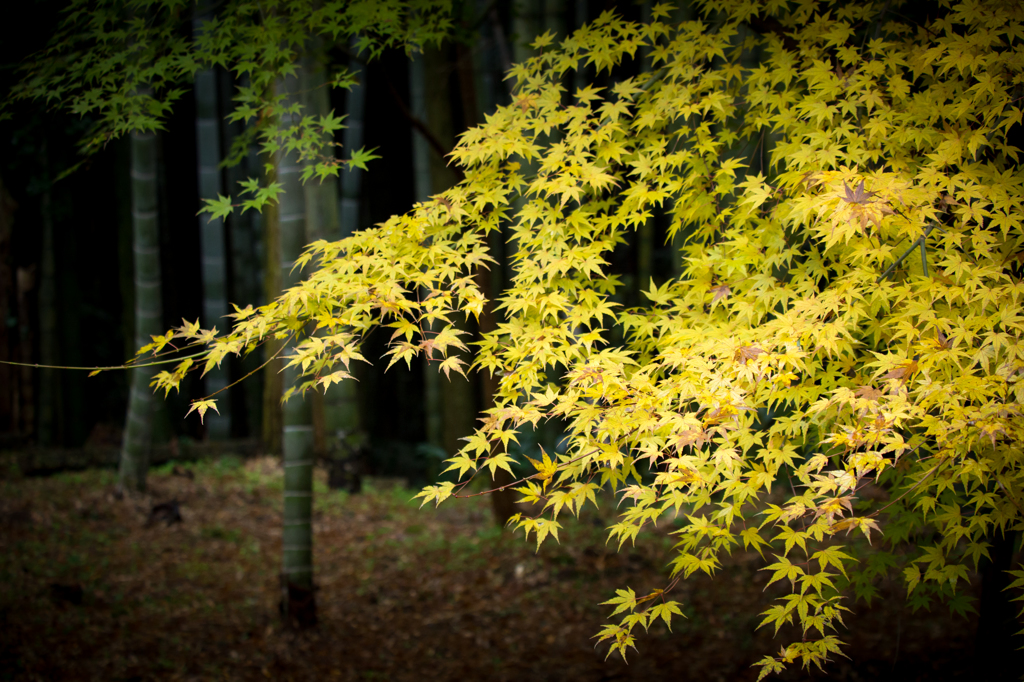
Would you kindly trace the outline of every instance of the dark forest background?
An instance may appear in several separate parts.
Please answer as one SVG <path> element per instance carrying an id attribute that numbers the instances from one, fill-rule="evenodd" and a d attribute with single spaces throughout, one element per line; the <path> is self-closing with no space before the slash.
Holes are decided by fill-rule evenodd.
<path id="1" fill-rule="evenodd" d="M 133 355 L 130 152 L 127 138 L 110 143 L 69 176 L 56 179 L 81 160 L 77 145 L 91 122 L 34 102 L 14 105 L 13 116 L 0 125 L 0 360 L 78 367 L 117 366 Z M 418 111 L 410 98 L 412 60 L 398 49 L 366 64 L 351 60 L 347 49 L 331 49 L 330 62 L 359 70 L 365 99 L 361 143 L 381 156 L 362 175 L 358 201 L 358 226 L 368 227 L 409 209 L 418 197 L 414 144 L 418 135 L 430 151 L 435 188 L 444 186 L 437 148 L 450 149 L 457 135 L 509 97 L 502 67 L 531 53 L 526 43 L 549 28 L 561 36 L 610 8 L 631 19 L 641 19 L 646 7 L 630 3 L 530 1 L 521 3 L 501 2 L 479 3 L 472 26 L 464 27 L 462 42 L 453 40 L 426 56 L 428 112 Z M 398 364 L 386 373 L 383 366 L 361 369 L 358 397 L 361 426 L 368 437 L 368 460 L 378 473 L 406 476 L 415 481 L 429 479 L 484 405 L 480 387 L 444 388 L 441 401 L 426 398 L 422 363 L 408 369 Z M 127 372 L 52 371 L 0 365 L 0 445 L 63 448 L 119 445 L 129 396 Z M 190 91 L 176 105 L 159 138 L 159 208 L 163 328 L 202 318 L 203 296 L 197 171 L 195 98 Z M 234 215 L 224 229 L 229 302 L 261 305 L 276 293 L 264 286 L 267 251 L 259 215 Z M 56 28 L 63 4 L 60 0 L 18 4 L 17 32 L 7 31 L 0 44 L 0 88 L 6 93 L 18 78 L 18 64 L 45 45 Z M 672 255 L 655 221 L 615 254 L 615 269 L 627 280 L 625 298 L 635 298 L 636 282 L 672 274 Z M 229 413 L 231 439 L 259 439 L 270 452 L 280 447 L 263 429 L 269 407 L 262 397 L 265 373 L 234 387 L 219 406 Z M 203 384 L 193 378 L 167 400 L 156 422 L 155 443 L 202 441 L 210 436 L 198 419 L 184 419 L 190 400 L 204 396 Z M 252 154 L 247 164 L 221 172 L 225 189 L 240 177 L 259 176 L 261 160 Z M 230 94 L 236 85 L 224 71 L 217 73 L 220 118 L 230 112 Z M 385 334 L 378 332 L 369 339 L 366 355 L 373 362 L 384 352 Z M 347 113 L 346 90 L 333 89 L 329 104 L 338 114 Z M 234 381 L 253 366 L 255 359 L 231 364 L 228 377 Z M 221 158 L 227 154 L 230 134 L 221 134 Z M 452 416 L 452 401 L 465 415 Z M 508 275 L 505 262 L 495 276 Z"/>
<path id="2" fill-rule="evenodd" d="M 10 105 L 11 116 L 0 122 L 0 361 L 84 368 L 120 365 L 135 354 L 130 139 L 118 139 L 80 164 L 79 143 L 92 121 L 24 100 Z M 414 59 L 399 49 L 363 64 L 342 44 L 328 50 L 329 66 L 360 71 L 362 114 L 351 91 L 332 89 L 328 105 L 362 135 L 358 145 L 380 155 L 360 174 L 354 195 L 338 191 L 338 215 L 356 216 L 353 229 L 372 227 L 458 179 L 439 154 L 451 149 L 460 133 L 511 98 L 503 74 L 509 64 L 530 56 L 533 37 L 550 29 L 559 39 L 610 8 L 627 19 L 642 20 L 652 4 L 595 0 L 466 0 L 456 37 Z M 587 642 L 603 616 L 596 607 L 572 620 L 577 634 L 533 632 L 538 622 L 559 623 L 558 598 L 567 600 L 584 576 L 598 576 L 610 585 L 661 576 L 664 557 L 633 552 L 620 556 L 603 545 L 599 519 L 574 531 L 594 542 L 575 554 L 563 549 L 513 549 L 483 534 L 487 564 L 478 577 L 446 569 L 432 548 L 398 552 L 393 573 L 378 568 L 379 585 L 363 574 L 339 577 L 335 586 L 358 582 L 360 591 L 328 602 L 323 622 L 350 623 L 355 632 L 376 626 L 400 584 L 414 593 L 428 583 L 418 567 L 437 565 L 436 582 L 458 586 L 436 590 L 437 604 L 424 598 L 430 610 L 446 609 L 465 584 L 493 584 L 494 631 L 544 636 L 543 646 L 581 641 L 580 665 L 556 679 L 626 679 L 623 665 L 613 675 Z M 390 332 L 377 330 L 362 351 L 374 366 L 360 365 L 344 431 L 314 405 L 312 422 L 318 458 L 329 458 L 339 444 L 357 452 L 364 474 L 400 478 L 413 487 L 433 481 L 486 406 L 491 387 L 483 377 L 445 379 L 417 358 L 410 368 L 380 362 Z M 49 453 L 22 461 L 26 475 L 118 462 L 129 399 L 129 373 L 122 371 L 45 370 L 0 363 L 0 451 Z M 203 255 L 196 98 L 189 89 L 175 107 L 158 139 L 158 201 L 163 330 L 204 317 Z M 185 418 L 190 401 L 207 395 L 210 383 L 190 374 L 179 393 L 158 400 L 153 446 L 163 459 L 182 459 L 218 442 L 228 451 L 281 456 L 280 365 L 272 365 L 233 388 L 219 402 L 223 420 Z M 913 631 L 902 605 L 903 586 L 893 583 L 878 607 L 865 610 L 864 640 L 853 645 L 865 667 L 845 679 L 908 679 L 949 679 L 971 670 L 975 632 L 983 645 L 988 638 L 975 621 L 917 615 Z M 693 657 L 726 678 L 737 664 L 736 648 L 767 651 L 775 645 L 765 629 L 756 641 L 728 639 L 754 632 L 758 618 L 751 610 L 764 589 L 748 556 L 727 567 L 729 580 L 694 586 L 692 599 L 735 601 L 722 623 L 694 621 L 679 637 L 661 632 L 635 675 L 684 671 L 700 680 L 687 651 L 698 643 L 712 652 Z M 263 304 L 278 294 L 266 214 L 231 215 L 223 228 L 227 300 L 240 306 Z M 657 215 L 614 252 L 610 271 L 624 281 L 617 301 L 630 306 L 644 303 L 638 289 L 680 273 L 679 251 L 666 242 L 667 220 Z M 7 97 L 26 58 L 44 48 L 56 29 L 67 0 L 36 0 L 5 7 L 6 30 L 0 32 L 0 91 Z M 372 519 L 402 518 L 380 533 L 399 544 L 435 534 L 449 561 L 450 518 L 441 516 L 436 528 L 400 516 L 397 504 L 371 497 Z M 338 525 L 346 534 L 324 544 L 324 570 L 349 570 L 363 555 L 331 555 L 338 547 L 387 560 L 389 549 L 358 524 Z M 215 98 L 220 129 L 218 157 L 223 158 L 242 127 L 225 123 L 236 84 L 227 72 L 216 71 Z M 160 490 L 195 506 L 194 527 L 200 528 L 201 505 L 190 470 L 161 472 Z M 248 580 L 268 614 L 276 608 L 276 561 L 262 556 L 264 574 Z M 518 453 L 533 456 L 539 442 L 548 452 L 558 450 L 558 427 L 549 424 L 537 433 L 521 433 Z M 511 273 L 506 243 L 496 238 L 490 245 L 499 263 L 489 274 L 489 294 L 497 297 Z M 265 160 L 252 153 L 240 167 L 220 169 L 221 186 L 237 190 L 238 179 L 259 176 Z M 613 73 L 567 75 L 566 89 L 621 79 L 640 67 L 629 63 Z M 515 622 L 506 612 L 521 592 L 551 611 Z M 227 364 L 227 379 L 234 382 L 264 361 L 261 353 Z M 443 636 L 446 629 L 428 620 L 393 629 L 416 637 Z M 267 533 L 248 506 L 232 503 L 238 526 Z M 485 512 L 470 506 L 456 522 L 475 532 Z M 508 519 L 510 501 L 493 496 L 496 520 Z M 212 525 L 195 532 L 212 543 L 228 531 Z M 463 656 L 461 639 L 451 647 L 451 661 Z M 467 617 L 463 632 L 487 630 Z M 694 16 L 682 2 L 676 19 Z M 100 459 L 74 456 L 81 451 L 102 453 Z M 75 507 L 74 522 L 92 519 Z M 449 679 L 469 679 L 463 671 L 453 671 Z M 221 505 L 209 502 L 209 520 Z"/>

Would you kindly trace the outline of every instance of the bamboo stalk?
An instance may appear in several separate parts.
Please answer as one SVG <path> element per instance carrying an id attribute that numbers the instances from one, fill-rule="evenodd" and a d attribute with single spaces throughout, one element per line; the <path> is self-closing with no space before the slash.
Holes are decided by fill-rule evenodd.
<path id="1" fill-rule="evenodd" d="M 157 139 L 154 133 L 132 132 L 131 139 L 132 230 L 135 347 L 140 348 L 148 342 L 151 336 L 161 332 L 162 315 L 157 193 Z M 149 452 L 152 440 L 154 397 L 149 384 L 155 370 L 151 367 L 141 367 L 130 370 L 130 392 L 119 471 L 119 484 L 122 489 L 133 491 L 145 491 Z"/>

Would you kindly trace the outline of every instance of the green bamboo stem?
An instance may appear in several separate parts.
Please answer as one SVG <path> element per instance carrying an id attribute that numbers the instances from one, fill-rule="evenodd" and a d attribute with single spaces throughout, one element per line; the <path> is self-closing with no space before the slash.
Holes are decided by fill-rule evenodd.
<path id="1" fill-rule="evenodd" d="M 279 358 L 274 359 L 282 349 L 282 341 L 270 338 L 264 346 L 265 359 L 268 363 L 264 371 L 261 436 L 264 447 L 269 453 L 278 454 L 282 452 L 282 437 L 283 429 L 281 399 L 283 388 L 282 363 Z M 282 274 L 280 266 L 280 204 L 273 203 L 266 206 L 260 217 L 263 235 L 264 255 L 264 273 L 263 284 L 266 300 L 273 300 L 282 289 Z M 272 169 L 264 173 L 263 181 L 268 185 L 276 180 L 276 170 Z"/>
<path id="2" fill-rule="evenodd" d="M 282 547 L 283 599 L 286 617 L 304 627 L 315 623 L 315 603 L 313 599 L 313 554 L 312 509 L 314 449 L 311 401 L 302 395 L 295 395 L 282 406 L 282 449 L 284 472 L 284 501 Z M 295 153 L 279 153 L 277 160 L 277 179 L 283 189 L 279 206 L 280 271 L 284 290 L 297 285 L 303 274 L 292 266 L 301 254 L 306 241 L 307 201 L 301 182 L 302 165 Z M 300 65 L 295 76 L 283 78 L 279 83 L 280 91 L 292 102 L 299 99 L 305 71 Z M 285 391 L 301 382 L 301 373 L 298 367 L 288 367 L 283 372 L 283 387 Z M 284 126 L 298 122 L 295 116 L 287 115 Z"/>
<path id="3" fill-rule="evenodd" d="M 535 36 L 543 32 L 541 27 L 544 23 L 543 0 L 519 0 L 513 4 L 512 34 L 512 58 L 514 63 L 522 63 L 536 54 L 529 44 Z M 511 238 L 511 230 L 505 225 L 503 232 L 505 247 L 505 259 L 503 271 L 503 278 L 506 283 L 512 281 L 515 275 L 513 264 L 518 247 L 518 243 Z M 525 176 L 533 176 L 537 171 L 537 165 L 535 161 L 523 163 L 521 171 Z M 517 196 L 513 199 L 511 207 L 513 215 L 521 210 L 525 202 L 522 197 Z M 510 87 L 515 84 L 510 82 Z"/>
<path id="4" fill-rule="evenodd" d="M 243 307 L 248 304 L 259 305 L 262 301 L 263 254 L 261 213 L 257 211 L 234 212 L 228 218 L 227 227 L 231 275 L 229 284 L 230 300 Z M 235 413 L 231 428 L 234 434 L 259 434 L 262 427 L 262 396 L 264 376 L 259 372 L 255 378 L 244 382 L 236 389 L 242 392 L 243 414 Z M 251 154 L 239 163 L 226 169 L 227 193 L 231 194 L 233 203 L 238 203 L 240 183 L 251 175 L 258 175 L 261 165 L 257 154 Z M 232 150 L 235 140 L 245 131 L 245 124 L 221 117 L 222 150 Z M 217 73 L 220 101 L 226 103 L 232 100 L 234 84 L 229 73 L 222 70 Z M 260 357 L 256 354 L 240 359 L 237 365 L 239 373 L 245 374 L 260 365 Z"/>
<path id="5" fill-rule="evenodd" d="M 198 71 L 194 79 L 196 143 L 198 189 L 200 200 L 215 199 L 223 193 L 220 165 L 221 157 L 217 75 L 213 67 Z M 203 289 L 202 324 L 205 328 L 217 326 L 222 329 L 228 322 L 227 262 L 225 250 L 225 233 L 223 219 L 205 214 L 199 214 L 202 285 Z M 223 440 L 231 435 L 231 421 L 230 400 L 222 399 L 220 413 L 211 413 L 206 420 L 207 436 L 213 440 Z M 207 372 L 204 377 L 206 394 L 213 394 L 223 389 L 229 383 L 228 362 Z M 197 36 L 202 33 L 204 24 L 208 17 L 208 2 L 204 1 L 199 4 L 198 15 L 193 21 L 193 34 Z"/>
<path id="6" fill-rule="evenodd" d="M 338 183 L 333 182 L 322 200 L 336 207 L 336 221 L 327 226 L 327 239 L 340 239 L 350 236 L 360 228 L 361 190 L 363 171 L 357 168 L 342 169 L 340 176 L 340 197 L 338 191 Z M 349 379 L 331 387 L 324 397 L 324 424 L 328 437 L 336 437 L 340 431 L 351 437 L 364 431 L 364 423 L 360 409 L 360 385 Z M 346 156 L 363 146 L 365 95 L 365 70 L 360 76 L 360 81 L 347 91 L 345 98 L 346 127 L 343 134 L 342 154 Z M 328 108 L 327 88 L 321 88 L 323 93 L 320 108 L 323 114 Z M 354 50 L 358 41 L 353 37 L 349 46 Z"/>
<path id="7" fill-rule="evenodd" d="M 0 176 L 0 320 L 9 320 L 13 312 L 11 304 L 13 289 L 13 279 L 11 251 L 11 237 L 13 229 L 13 220 L 16 204 L 4 185 L 3 178 Z M 17 394 L 17 378 L 20 372 L 0 362 L 0 429 L 15 432 L 18 425 L 13 413 Z M 0 360 L 8 361 L 13 357 L 17 357 L 17 343 L 11 331 L 5 330 L 0 335 Z"/>
<path id="8" fill-rule="evenodd" d="M 146 345 L 152 335 L 160 334 L 162 321 L 157 198 L 157 139 L 155 134 L 134 132 L 131 136 L 132 229 L 135 348 Z M 154 404 L 155 398 L 149 385 L 154 370 L 146 366 L 130 370 L 130 394 L 119 468 L 119 483 L 122 489 L 133 491 L 145 491 L 149 454 L 152 438 Z"/>
<path id="9" fill-rule="evenodd" d="M 40 205 L 42 234 L 40 279 L 38 299 L 40 343 L 40 363 L 44 365 L 57 365 L 59 360 L 57 277 L 54 223 L 52 209 L 52 190 L 48 159 L 48 152 L 44 138 L 40 153 L 44 169 L 44 185 Z M 39 444 L 45 446 L 61 444 L 63 437 L 62 402 L 60 388 L 60 377 L 55 370 L 46 368 L 39 371 L 39 404 L 37 437 Z"/>
<path id="10" fill-rule="evenodd" d="M 427 362 L 424 362 L 423 372 L 424 386 L 424 416 L 426 441 L 431 445 L 439 448 L 443 447 L 443 417 L 441 409 L 441 377 L 438 371 Z M 426 138 L 418 131 L 414 129 L 412 133 L 414 184 L 414 201 L 423 202 L 428 200 L 432 190 L 430 155 L 430 146 Z M 422 54 L 416 54 L 411 58 L 409 66 L 410 110 L 413 117 L 420 121 L 427 121 L 425 56 Z"/>
<path id="11" fill-rule="evenodd" d="M 636 249 L 636 286 L 635 297 L 638 302 L 645 300 L 640 291 L 649 287 L 654 273 L 655 236 L 656 216 L 651 214 L 638 228 L 635 239 Z M 641 15 L 643 23 L 649 23 L 651 19 L 651 0 L 644 0 L 641 6 Z M 651 48 L 641 48 L 640 72 L 643 73 L 649 70 L 647 61 Z"/>
<path id="12" fill-rule="evenodd" d="M 937 227 L 935 224 L 929 224 L 921 236 L 911 244 L 909 248 L 895 261 L 876 279 L 876 283 L 880 283 L 894 272 L 899 266 L 915 249 L 920 248 L 922 264 L 922 268 L 924 276 L 928 277 L 926 242 L 931 231 Z"/>

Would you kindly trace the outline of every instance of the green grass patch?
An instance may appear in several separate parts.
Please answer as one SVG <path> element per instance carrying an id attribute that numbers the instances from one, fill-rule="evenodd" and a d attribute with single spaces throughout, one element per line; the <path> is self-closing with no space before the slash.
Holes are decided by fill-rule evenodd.
<path id="1" fill-rule="evenodd" d="M 242 535 L 238 530 L 225 528 L 219 525 L 203 527 L 200 531 L 200 537 L 205 539 L 220 540 L 226 541 L 233 544 L 241 544 L 243 539 Z"/>

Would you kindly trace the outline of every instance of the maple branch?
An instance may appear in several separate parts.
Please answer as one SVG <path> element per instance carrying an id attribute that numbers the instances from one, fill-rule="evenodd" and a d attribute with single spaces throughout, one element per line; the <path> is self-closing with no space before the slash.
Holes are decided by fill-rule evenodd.
<path id="1" fill-rule="evenodd" d="M 1018 511 L 1024 516 L 1024 510 L 1013 496 L 1011 496 L 1009 492 L 1002 482 L 997 479 L 997 484 Z"/>
<path id="2" fill-rule="evenodd" d="M 263 369 L 278 357 L 288 346 L 287 344 L 295 337 L 296 332 L 293 332 L 282 344 L 280 348 L 269 358 L 263 363 L 240 378 L 226 385 L 220 389 L 204 397 L 204 399 L 208 399 L 215 395 L 228 389 L 240 383 L 257 372 Z"/>
<path id="3" fill-rule="evenodd" d="M 949 460 L 952 455 L 947 455 L 931 469 L 916 483 L 883 507 L 868 515 L 864 518 L 870 518 L 876 516 L 904 498 L 920 486 L 939 470 L 939 468 Z"/>
<path id="4" fill-rule="evenodd" d="M 798 47 L 796 40 L 791 36 L 787 34 L 785 28 L 775 17 L 769 16 L 755 16 L 748 19 L 747 22 L 754 30 L 763 35 L 773 34 L 781 38 L 785 48 L 790 51 L 797 51 Z"/>
<path id="5" fill-rule="evenodd" d="M 913 242 L 907 250 L 880 275 L 876 280 L 876 284 L 881 283 L 881 281 L 887 277 L 920 245 L 923 249 L 926 240 L 931 231 L 938 226 L 932 222 L 925 230 L 923 235 Z M 925 274 L 927 277 L 927 270 L 926 261 L 924 261 Z"/>
<path id="6" fill-rule="evenodd" d="M 507 488 L 536 478 L 542 475 L 540 471 L 530 476 L 509 483 L 496 488 L 467 495 L 461 495 L 453 492 L 452 497 L 460 499 L 465 499 L 501 491 Z M 586 457 L 591 456 L 600 452 L 600 448 L 595 448 L 590 451 L 582 454 L 561 464 L 556 468 L 556 472 L 560 469 L 577 462 Z M 470 483 L 484 467 L 479 467 L 468 480 L 458 485 L 460 490 Z M 625 434 L 624 438 L 634 434 L 640 429 L 634 428 Z M 647 523 L 644 521 L 641 525 L 641 527 Z M 554 474 L 551 477 L 553 480 Z"/>
<path id="7" fill-rule="evenodd" d="M 446 151 L 444 147 L 439 140 L 421 119 L 417 117 L 409 110 L 389 79 L 385 78 L 385 82 L 392 97 L 398 106 L 401 113 L 408 121 L 425 139 L 431 147 L 443 160 L 449 155 L 451 150 Z M 463 171 L 456 165 L 447 165 L 456 176 L 458 182 L 460 182 L 465 179 Z"/>
<path id="8" fill-rule="evenodd" d="M 469 30 L 476 30 L 486 21 L 490 18 L 492 12 L 496 10 L 498 0 L 491 0 L 487 7 L 482 10 L 479 16 L 472 20 L 467 22 L 463 22 L 463 28 Z"/>
<path id="9" fill-rule="evenodd" d="M 150 362 L 134 364 L 125 364 L 118 366 L 89 367 L 75 366 L 61 366 L 0 360 L 0 364 L 6 365 L 45 369 L 60 369 L 97 372 L 103 371 L 122 370 L 128 370 L 136 368 L 163 365 L 179 362 L 185 359 L 199 357 L 207 353 L 207 349 L 194 354 L 161 360 L 155 360 Z"/>
<path id="10" fill-rule="evenodd" d="M 463 499 L 489 494 L 495 492 L 501 491 L 512 486 L 534 479 L 542 475 L 540 471 L 530 476 L 509 483 L 496 488 L 467 495 L 463 495 L 453 494 L 452 497 Z M 600 448 L 596 448 L 588 452 L 580 455 L 568 461 L 561 465 L 562 467 L 570 465 L 586 457 L 592 456 L 600 451 Z M 478 472 L 484 467 L 481 467 Z"/>

